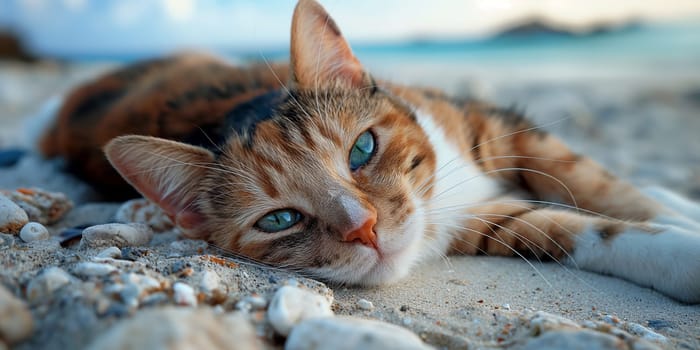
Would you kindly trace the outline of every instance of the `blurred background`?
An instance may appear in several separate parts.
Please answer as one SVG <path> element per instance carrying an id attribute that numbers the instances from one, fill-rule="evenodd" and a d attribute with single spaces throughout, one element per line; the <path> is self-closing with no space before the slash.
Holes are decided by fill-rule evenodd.
<path id="1" fill-rule="evenodd" d="M 340 1 L 321 1 L 339 25 L 361 61 L 376 76 L 403 83 L 437 86 L 454 94 L 471 96 L 518 108 L 551 131 L 563 137 L 578 150 L 590 154 L 617 173 L 641 184 L 663 184 L 700 199 L 700 12 L 700 0 L 434 0 Z M 0 145 L 26 145 L 28 139 L 15 131 L 25 127 L 26 116 L 38 113 L 42 102 L 104 71 L 131 61 L 189 49 L 211 50 L 241 64 L 252 60 L 286 60 L 293 1 L 271 0 L 101 0 L 0 0 L 0 139 Z"/>

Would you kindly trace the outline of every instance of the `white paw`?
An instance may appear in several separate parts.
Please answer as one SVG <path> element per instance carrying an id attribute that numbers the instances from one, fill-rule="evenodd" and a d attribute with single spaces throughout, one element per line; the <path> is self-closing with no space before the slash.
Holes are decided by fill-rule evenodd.
<path id="1" fill-rule="evenodd" d="M 689 303 L 700 303 L 700 234 L 676 227 L 656 225 L 652 228 L 660 232 L 651 233 L 639 228 L 631 227 L 625 231 L 611 237 L 605 238 L 593 229 L 589 229 L 578 237 L 573 256 L 574 263 L 583 269 L 605 274 L 609 274 L 628 280 L 645 287 L 650 287 L 678 300 Z"/>

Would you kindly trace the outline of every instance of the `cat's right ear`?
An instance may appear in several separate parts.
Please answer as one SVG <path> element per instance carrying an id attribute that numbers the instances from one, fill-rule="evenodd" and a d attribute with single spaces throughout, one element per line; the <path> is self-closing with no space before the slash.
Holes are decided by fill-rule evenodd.
<path id="1" fill-rule="evenodd" d="M 301 88 L 314 89 L 329 87 L 339 83 L 346 87 L 361 88 L 371 85 L 372 81 L 352 52 L 351 48 L 344 38 L 335 22 L 320 4 L 313 0 L 300 0 L 295 9 L 292 21 L 290 59 L 292 78 L 292 82 Z"/>
<path id="2" fill-rule="evenodd" d="M 214 155 L 206 149 L 177 142 L 158 138 L 145 136 L 130 135 L 115 138 L 106 145 L 104 149 L 107 158 L 122 177 L 144 196 L 161 207 L 185 233 L 195 236 L 199 235 L 198 229 L 204 221 L 204 217 L 199 211 L 195 203 L 198 195 L 198 186 L 206 175 L 214 159 Z"/>

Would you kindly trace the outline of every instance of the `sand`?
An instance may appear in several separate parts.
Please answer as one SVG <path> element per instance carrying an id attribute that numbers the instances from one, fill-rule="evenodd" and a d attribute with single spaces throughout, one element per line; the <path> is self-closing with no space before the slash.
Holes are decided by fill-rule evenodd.
<path id="1" fill-rule="evenodd" d="M 637 323 L 668 338 L 665 342 L 651 342 L 665 348 L 700 349 L 700 305 L 684 305 L 651 290 L 618 279 L 563 267 L 555 263 L 528 262 L 515 258 L 457 256 L 420 265 L 407 279 L 396 284 L 379 288 L 350 288 L 330 285 L 335 294 L 335 313 L 380 319 L 406 327 L 421 335 L 428 343 L 453 348 L 467 346 L 488 348 L 519 345 L 508 342 L 519 337 L 501 335 L 502 330 L 539 311 L 560 315 L 581 324 L 591 321 L 612 323 L 623 328 Z M 415 72 L 411 80 L 441 85 L 456 93 L 474 95 L 508 105 L 516 104 L 546 129 L 565 138 L 574 149 L 591 155 L 619 175 L 641 186 L 660 185 L 700 200 L 700 93 L 700 78 L 691 76 L 657 80 L 639 77 L 544 80 L 532 76 L 511 81 L 466 72 L 450 81 L 436 82 Z M 38 67 L 0 64 L 0 147 L 30 145 L 31 134 L 23 131 L 44 101 L 110 65 L 73 66 L 46 65 Z M 80 205 L 94 200 L 94 193 L 74 180 L 55 173 L 60 164 L 38 160 L 30 156 L 17 167 L 0 170 L 0 188 L 35 186 L 66 192 Z M 363 310 L 357 306 L 358 299 L 367 299 L 375 307 L 371 310 Z M 26 281 L 9 272 L 4 271 L 3 282 Z M 17 271 L 29 271 L 33 268 L 18 266 Z"/>

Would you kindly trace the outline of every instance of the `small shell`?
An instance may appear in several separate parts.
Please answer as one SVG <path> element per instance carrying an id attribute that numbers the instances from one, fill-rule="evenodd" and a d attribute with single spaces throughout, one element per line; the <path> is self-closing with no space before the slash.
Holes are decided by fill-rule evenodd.
<path id="1" fill-rule="evenodd" d="M 49 239 L 50 235 L 46 227 L 39 223 L 33 222 L 29 222 L 22 228 L 19 235 L 22 240 L 27 243 L 42 240 Z"/>

